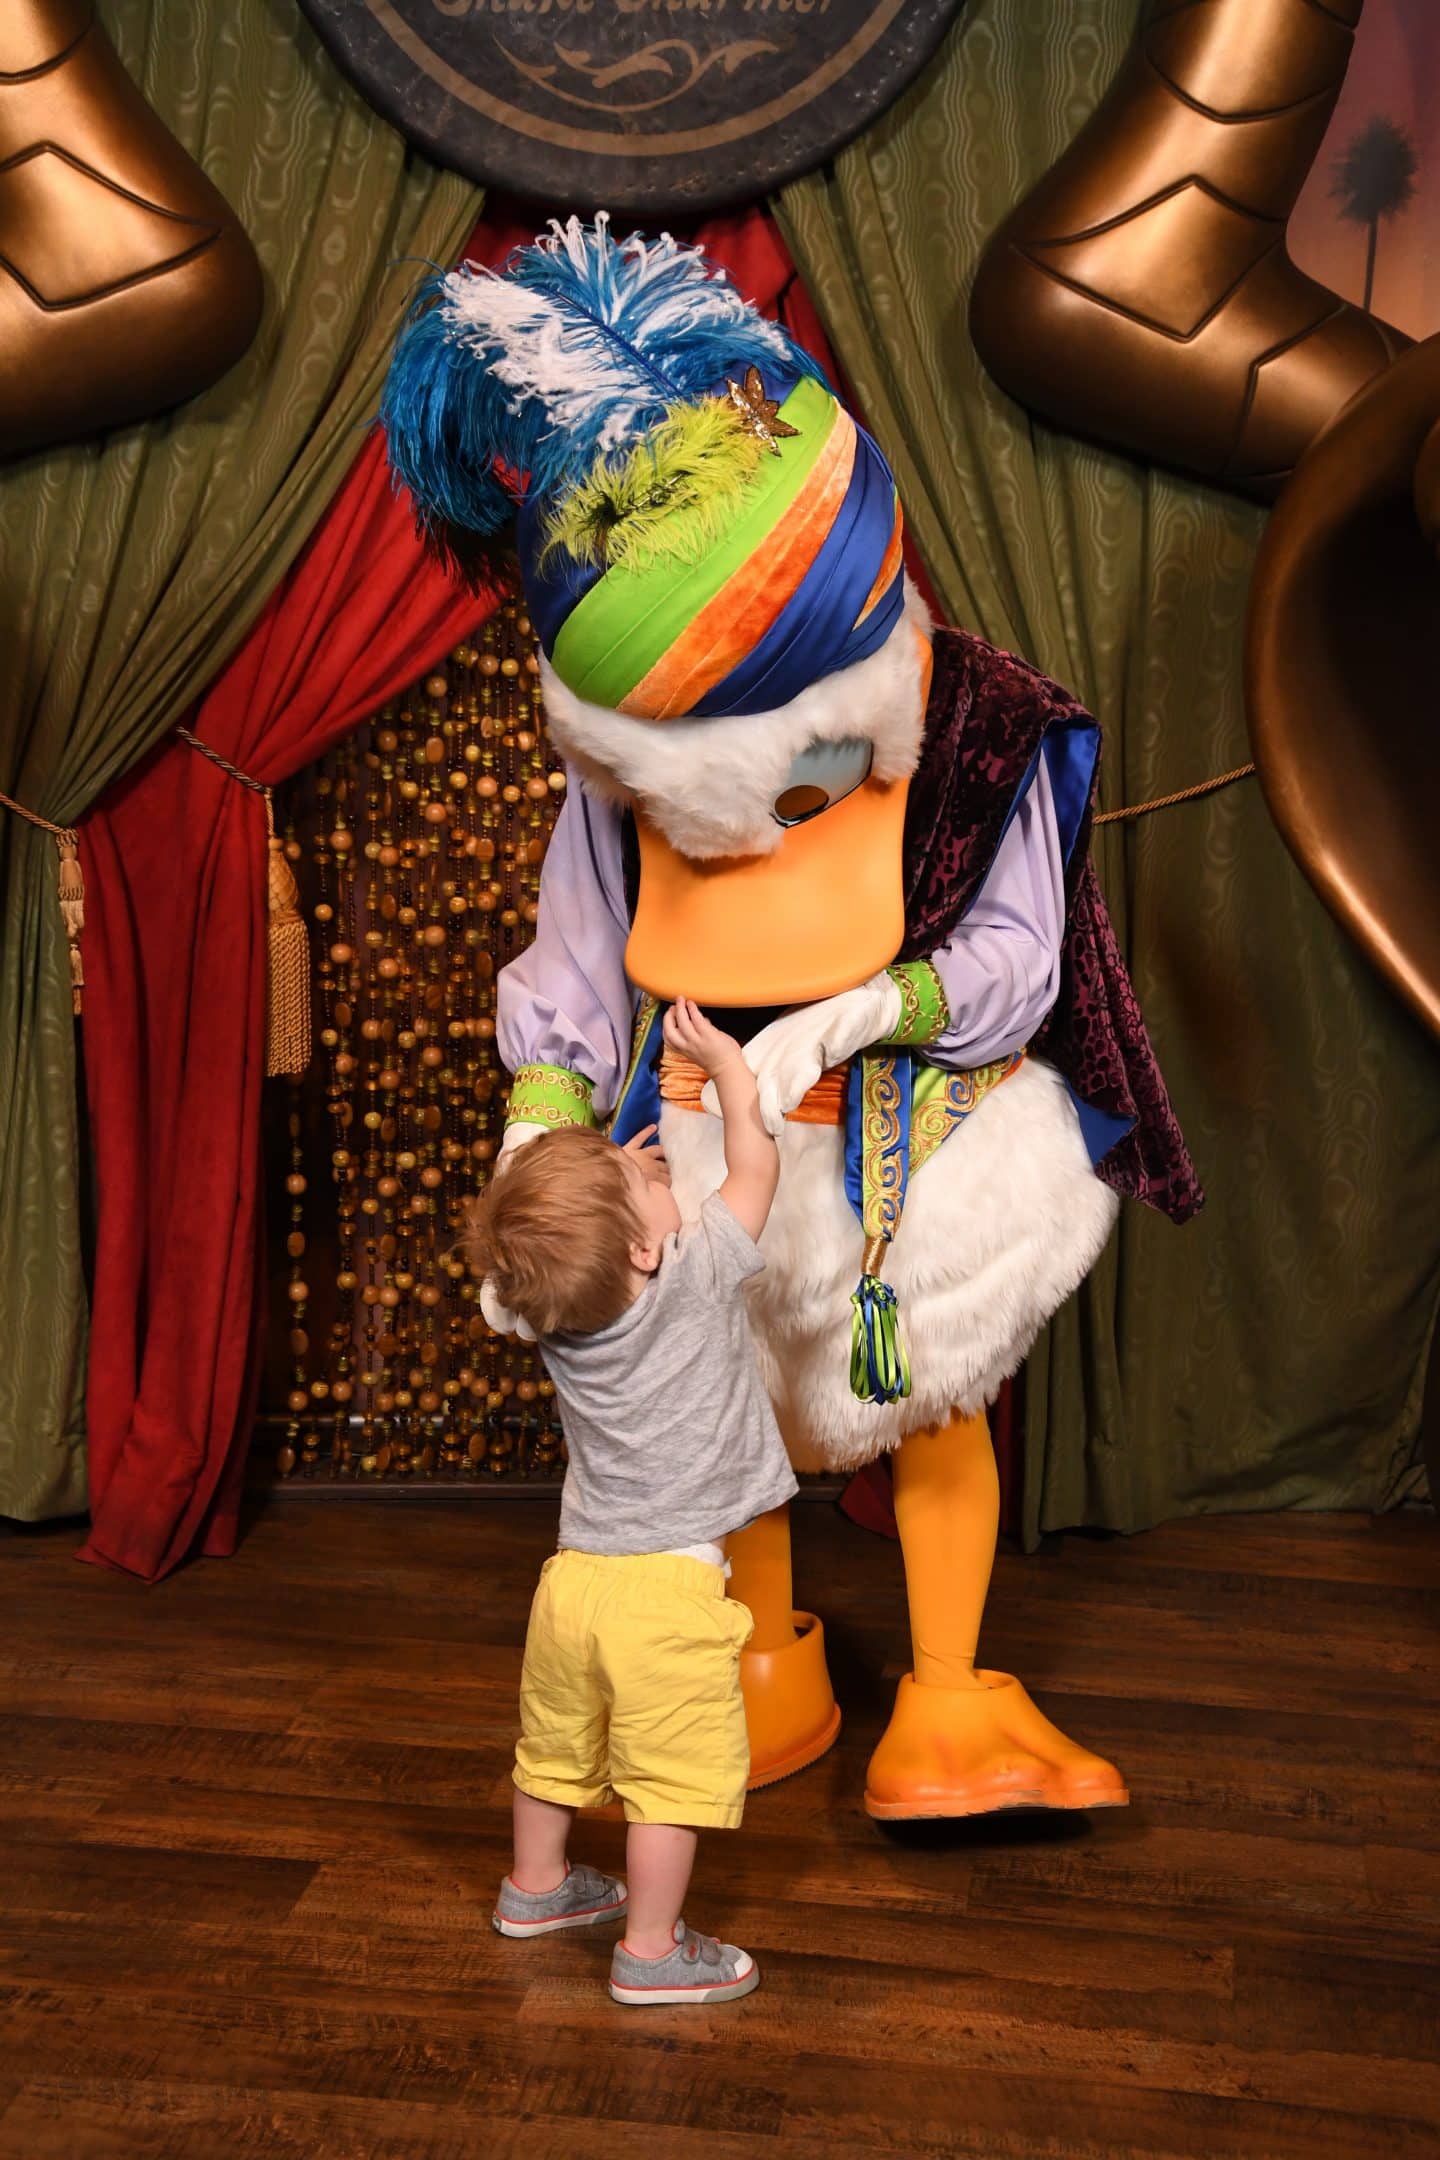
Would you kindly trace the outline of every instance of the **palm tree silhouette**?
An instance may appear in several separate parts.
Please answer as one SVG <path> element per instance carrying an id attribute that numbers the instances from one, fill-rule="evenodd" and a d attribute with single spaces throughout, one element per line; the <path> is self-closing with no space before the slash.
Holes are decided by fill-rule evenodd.
<path id="1" fill-rule="evenodd" d="M 1339 202 L 1341 219 L 1366 227 L 1368 233 L 1363 303 L 1367 311 L 1371 305 L 1380 219 L 1393 217 L 1413 199 L 1418 158 L 1413 140 L 1403 127 L 1378 114 L 1356 133 L 1336 161 L 1331 197 Z"/>

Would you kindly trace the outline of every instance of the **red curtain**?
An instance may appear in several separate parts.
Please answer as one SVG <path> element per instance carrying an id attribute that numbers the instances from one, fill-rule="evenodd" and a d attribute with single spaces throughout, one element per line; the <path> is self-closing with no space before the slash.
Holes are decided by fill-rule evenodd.
<path id="1" fill-rule="evenodd" d="M 192 1552 L 231 1551 L 254 1399 L 263 1262 L 260 1126 L 267 964 L 264 802 L 181 741 L 172 740 L 104 797 L 80 834 L 89 912 L 85 1046 L 98 1216 L 88 1403 L 91 1533 L 81 1556 L 156 1579 Z M 253 778 L 273 786 L 321 755 L 368 713 L 409 684 L 485 615 L 486 605 L 421 558 L 407 505 L 393 494 L 380 436 L 372 433 L 320 529 L 236 656 L 187 720 L 194 733 Z"/>
<path id="2" fill-rule="evenodd" d="M 266 980 L 264 809 L 260 799 L 175 738 L 123 779 L 84 821 L 81 848 L 88 899 L 85 1052 L 98 1207 L 88 1398 L 91 1532 L 81 1557 L 156 1580 L 191 1555 L 232 1552 L 255 1397 L 264 1302 L 260 1127 Z M 421 555 L 406 502 L 392 493 L 378 434 L 371 433 L 337 499 L 239 652 L 186 721 L 193 732 L 254 779 L 274 786 L 323 754 L 365 715 L 417 678 L 482 618 L 487 608 Z M 778 314 L 826 366 L 834 362 L 773 221 L 758 209 L 697 224 L 694 234 L 766 313 Z M 535 231 L 533 219 L 501 208 L 476 229 L 466 255 L 492 262 Z"/>

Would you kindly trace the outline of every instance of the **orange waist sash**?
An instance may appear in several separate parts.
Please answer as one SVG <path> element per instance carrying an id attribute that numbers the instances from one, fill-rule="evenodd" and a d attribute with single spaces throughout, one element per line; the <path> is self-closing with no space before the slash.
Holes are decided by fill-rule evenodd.
<path id="1" fill-rule="evenodd" d="M 824 1072 L 800 1103 L 787 1114 L 787 1121 L 840 1127 L 844 1122 L 846 1081 L 849 1067 L 847 1062 Z M 709 1076 L 699 1065 L 667 1048 L 662 1053 L 659 1068 L 659 1087 L 662 1100 L 693 1111 L 702 1111 L 701 1094 Z"/>

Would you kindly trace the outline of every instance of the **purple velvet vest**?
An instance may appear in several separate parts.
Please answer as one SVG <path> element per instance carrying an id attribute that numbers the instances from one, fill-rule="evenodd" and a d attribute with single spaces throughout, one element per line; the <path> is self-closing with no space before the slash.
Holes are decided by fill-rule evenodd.
<path id="1" fill-rule="evenodd" d="M 1031 666 L 964 631 L 941 628 L 934 635 L 934 671 L 919 764 L 911 783 L 905 835 L 904 868 L 907 934 L 901 958 L 922 958 L 944 943 L 971 903 L 993 860 L 1008 816 L 1050 726 L 1088 716 L 1078 702 Z M 1096 1173 L 1121 1195 L 1138 1198 L 1183 1223 L 1199 1209 L 1204 1197 L 1155 1058 L 1089 856 L 1087 811 L 1067 872 L 1068 909 L 1059 994 L 1032 1047 L 1055 1065 L 1085 1103 L 1132 1126 L 1099 1160 Z"/>

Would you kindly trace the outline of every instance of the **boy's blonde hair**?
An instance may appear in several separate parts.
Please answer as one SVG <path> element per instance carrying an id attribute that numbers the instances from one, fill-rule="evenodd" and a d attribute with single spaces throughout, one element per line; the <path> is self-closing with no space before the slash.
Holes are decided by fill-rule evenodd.
<path id="1" fill-rule="evenodd" d="M 463 1241 L 468 1262 L 477 1276 L 492 1278 L 499 1299 L 542 1336 L 562 1330 L 593 1332 L 618 1318 L 632 1300 L 631 1246 L 646 1241 L 617 1145 L 595 1129 L 572 1127 L 542 1134 L 510 1157 L 471 1206 Z"/>

